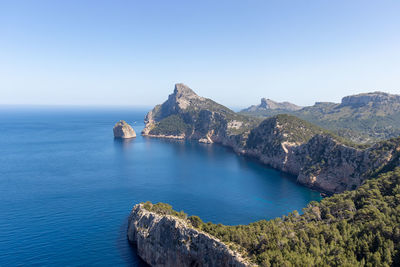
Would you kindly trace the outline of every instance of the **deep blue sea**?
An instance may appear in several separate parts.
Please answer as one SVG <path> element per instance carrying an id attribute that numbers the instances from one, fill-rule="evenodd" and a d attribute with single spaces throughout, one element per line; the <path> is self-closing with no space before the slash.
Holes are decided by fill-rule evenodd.
<path id="1" fill-rule="evenodd" d="M 144 138 L 140 136 L 146 110 L 99 108 L 38 108 L 0 107 L 0 266 L 32 265 L 41 266 L 140 266 L 144 264 L 138 259 L 134 248 L 126 241 L 127 218 L 134 204 L 145 201 L 168 202 L 176 209 L 200 216 L 203 220 L 232 225 L 249 223 L 253 221 L 281 216 L 293 210 L 301 210 L 310 200 L 321 200 L 318 193 L 295 183 L 295 179 L 259 164 L 255 161 L 234 154 L 230 149 L 217 145 L 209 145 L 190 142 Z M 121 118 L 132 124 L 139 136 L 135 139 L 123 141 L 113 139 L 112 127 Z"/>

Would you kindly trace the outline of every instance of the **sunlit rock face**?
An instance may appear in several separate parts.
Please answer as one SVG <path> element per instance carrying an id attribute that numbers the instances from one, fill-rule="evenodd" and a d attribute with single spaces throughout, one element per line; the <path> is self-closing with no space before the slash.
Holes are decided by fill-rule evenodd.
<path id="1" fill-rule="evenodd" d="M 117 122 L 114 127 L 113 129 L 114 137 L 117 138 L 125 139 L 134 138 L 136 137 L 136 133 L 132 127 L 127 123 L 125 121 L 121 120 L 122 121 Z"/>
<path id="2" fill-rule="evenodd" d="M 169 215 L 163 215 L 146 210 L 142 204 L 136 204 L 130 215 L 128 225 L 128 240 L 137 246 L 138 255 L 151 266 L 169 266 L 173 267 L 196 266 L 208 267 L 217 266 L 236 267 L 253 266 L 247 260 L 243 259 L 241 255 L 231 249 L 225 244 L 218 239 L 206 233 L 192 227 L 186 220 Z"/>

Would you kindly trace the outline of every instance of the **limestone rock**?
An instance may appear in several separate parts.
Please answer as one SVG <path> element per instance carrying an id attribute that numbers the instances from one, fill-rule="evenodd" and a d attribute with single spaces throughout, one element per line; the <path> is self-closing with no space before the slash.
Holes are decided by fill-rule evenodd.
<path id="1" fill-rule="evenodd" d="M 128 240 L 137 246 L 138 255 L 151 266 L 166 266 L 177 267 L 196 266 L 211 267 L 216 266 L 243 267 L 252 265 L 236 252 L 231 250 L 229 247 L 216 238 L 208 234 L 194 228 L 185 220 L 169 215 L 162 215 L 146 210 L 142 204 L 136 204 L 129 217 L 128 228 Z"/>
<path id="2" fill-rule="evenodd" d="M 349 96 L 342 98 L 341 106 L 346 106 L 359 107 L 367 105 L 384 106 L 389 106 L 389 105 L 393 108 L 398 108 L 400 101 L 400 95 L 389 94 L 387 93 L 376 91 L 378 92 L 365 93 Z"/>
<path id="3" fill-rule="evenodd" d="M 199 96 L 190 88 L 182 83 L 176 84 L 173 92 L 163 104 L 155 106 L 146 116 L 145 121 L 145 127 L 141 134 L 152 137 L 169 138 L 182 138 L 196 140 L 202 142 L 211 143 L 223 136 L 229 135 L 234 132 L 243 132 L 255 126 L 261 120 L 254 118 L 250 118 L 236 113 L 228 108 L 217 103 L 210 99 Z"/>
<path id="4" fill-rule="evenodd" d="M 118 122 L 117 122 L 114 127 L 113 129 L 114 137 L 117 138 L 125 139 L 134 138 L 136 137 L 136 134 L 133 128 L 127 123 L 123 120 L 122 120 Z"/>

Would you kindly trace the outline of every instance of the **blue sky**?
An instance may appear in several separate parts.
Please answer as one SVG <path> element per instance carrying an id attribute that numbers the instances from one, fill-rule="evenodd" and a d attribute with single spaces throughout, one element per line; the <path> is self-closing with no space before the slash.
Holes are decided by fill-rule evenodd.
<path id="1" fill-rule="evenodd" d="M 356 1 L 284 1 L 231 0 L 223 1 L 132 1 L 84 1 L 41 1 L 8 1 L 0 0 L 0 104 L 77 105 L 153 105 L 164 101 L 176 82 L 186 83 L 199 94 L 231 107 L 244 106 L 257 103 L 262 96 L 279 101 L 287 100 L 302 105 L 310 105 L 317 101 L 340 101 L 342 96 L 356 93 L 379 90 L 400 94 L 400 1 Z"/>

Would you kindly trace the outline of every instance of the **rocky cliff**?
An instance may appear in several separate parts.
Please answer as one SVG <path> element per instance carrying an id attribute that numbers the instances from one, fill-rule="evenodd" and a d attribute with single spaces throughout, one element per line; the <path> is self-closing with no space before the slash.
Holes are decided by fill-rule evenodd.
<path id="1" fill-rule="evenodd" d="M 157 105 L 153 110 L 148 113 L 145 119 L 146 126 L 142 133 L 145 136 L 185 139 L 191 139 L 206 143 L 221 142 L 221 140 L 233 135 L 240 133 L 244 133 L 258 124 L 260 120 L 255 118 L 251 118 L 238 114 L 231 110 L 209 99 L 198 96 L 194 91 L 184 84 L 176 84 L 173 93 L 169 95 L 168 100 L 161 105 Z"/>
<path id="2" fill-rule="evenodd" d="M 231 226 L 202 221 L 199 217 L 193 216 L 186 218 L 186 214 L 172 210 L 170 205 L 163 203 L 152 204 L 148 202 L 143 204 L 149 211 L 153 211 L 161 219 L 145 219 L 143 223 L 134 226 L 148 239 L 142 242 L 149 244 L 147 248 L 154 251 L 146 252 L 151 259 L 159 256 L 158 251 L 165 251 L 164 244 L 160 249 L 158 243 L 167 243 L 168 251 L 172 242 L 159 241 L 165 238 L 176 241 L 175 246 L 177 255 L 182 255 L 183 245 L 176 238 L 183 240 L 192 240 L 190 232 L 184 231 L 172 236 L 170 234 L 175 232 L 175 228 L 167 226 L 165 231 L 152 235 L 154 228 L 161 227 L 166 224 L 163 220 L 170 220 L 169 214 L 175 214 L 175 217 L 183 218 L 183 224 L 189 224 L 204 232 L 208 233 L 238 251 L 252 262 L 260 266 L 400 266 L 400 168 L 395 167 L 399 162 L 399 154 L 383 169 L 377 168 L 378 173 L 373 174 L 357 189 L 325 198 L 318 202 L 313 201 L 304 208 L 301 215 L 296 211 L 282 217 L 271 220 L 262 220 L 245 225 Z M 167 261 L 160 261 L 163 266 L 167 262 L 175 264 L 174 255 Z M 216 266 L 227 266 L 226 261 L 211 263 Z M 215 245 L 215 251 L 209 255 L 219 255 L 220 247 Z M 383 145 L 387 148 L 391 147 L 396 140 L 392 140 Z M 136 219 L 140 221 L 143 215 L 133 215 Z M 209 244 L 208 240 L 203 244 Z M 198 262 L 200 266 L 204 262 Z"/>
<path id="3" fill-rule="evenodd" d="M 185 219 L 171 215 L 163 214 L 147 210 L 143 204 L 136 204 L 129 217 L 128 228 L 128 240 L 137 246 L 138 254 L 143 260 L 152 266 L 169 266 L 173 267 L 188 266 L 220 266 L 239 267 L 250 266 L 249 262 L 242 258 L 242 256 L 232 250 L 225 244 L 216 238 L 206 233 L 196 229 Z"/>
<path id="4" fill-rule="evenodd" d="M 400 138 L 381 142 L 367 148 L 350 143 L 321 128 L 315 126 L 290 115 L 280 115 L 267 119 L 251 131 L 244 146 L 234 148 L 240 153 L 258 158 L 261 162 L 272 167 L 297 176 L 297 182 L 327 193 L 337 193 L 357 188 L 374 170 L 381 168 L 392 161 L 396 156 L 400 147 Z"/>
<path id="5" fill-rule="evenodd" d="M 155 107 L 146 117 L 146 127 L 142 134 L 150 136 L 189 139 L 209 143 L 215 142 L 231 147 L 238 153 L 251 156 L 272 167 L 297 176 L 297 181 L 302 184 L 325 192 L 336 193 L 357 188 L 372 170 L 383 166 L 389 162 L 397 152 L 399 145 L 397 141 L 388 146 L 379 143 L 369 148 L 365 148 L 351 143 L 324 129 L 291 115 L 277 115 L 266 119 L 262 121 L 237 114 L 229 109 L 208 99 L 197 96 L 191 89 L 184 85 L 177 83 L 173 94 L 171 94 L 166 102 Z"/>
<path id="6" fill-rule="evenodd" d="M 122 121 L 117 122 L 114 127 L 113 129 L 114 137 L 117 138 L 125 139 L 134 138 L 136 137 L 136 133 L 132 127 L 127 123 L 125 121 L 121 120 Z"/>
<path id="7" fill-rule="evenodd" d="M 391 106 L 392 111 L 398 111 L 400 107 L 400 95 L 395 95 L 377 91 L 378 92 L 365 93 L 349 96 L 344 97 L 341 102 L 341 106 L 350 106 L 354 108 L 369 105 L 382 106 L 380 107 L 387 106 Z"/>

